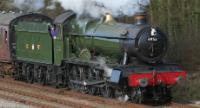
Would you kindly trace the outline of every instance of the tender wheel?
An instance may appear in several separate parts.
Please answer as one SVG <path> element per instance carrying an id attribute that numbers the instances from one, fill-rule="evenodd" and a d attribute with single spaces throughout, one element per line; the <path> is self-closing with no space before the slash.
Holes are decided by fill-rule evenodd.
<path id="1" fill-rule="evenodd" d="M 43 85 L 46 85 L 47 84 L 47 80 L 46 75 L 47 77 L 46 73 L 47 75 L 46 71 L 48 71 L 44 68 L 40 68 L 37 74 L 37 82 Z"/>
<path id="2" fill-rule="evenodd" d="M 45 73 L 44 79 L 45 77 L 44 81 L 44 85 L 48 85 L 50 81 L 50 75 L 51 77 L 50 71 L 46 70 Z"/>
<path id="3" fill-rule="evenodd" d="M 44 72 L 43 74 L 42 69 L 38 69 L 40 70 L 37 72 L 37 82 L 41 84 L 43 82 L 44 78 L 43 79 L 44 75 Z"/>
<path id="4" fill-rule="evenodd" d="M 34 71 L 32 67 L 30 66 L 27 67 L 26 79 L 28 83 L 33 83 L 34 81 Z"/>
<path id="5" fill-rule="evenodd" d="M 12 74 L 15 74 L 13 76 L 15 80 L 20 80 L 22 77 L 22 68 L 21 64 L 17 63 L 15 63 L 16 67 L 16 71 Z"/>

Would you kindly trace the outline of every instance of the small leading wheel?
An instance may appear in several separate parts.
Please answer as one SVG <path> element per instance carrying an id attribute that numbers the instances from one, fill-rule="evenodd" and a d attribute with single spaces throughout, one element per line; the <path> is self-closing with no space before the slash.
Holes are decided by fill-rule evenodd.
<path id="1" fill-rule="evenodd" d="M 120 89 L 116 89 L 114 93 L 115 93 L 114 96 L 115 94 L 115 98 L 120 99 L 123 94 L 121 90 Z"/>
<path id="2" fill-rule="evenodd" d="M 143 93 L 141 89 L 142 88 L 133 88 L 131 94 L 131 98 L 132 102 L 137 103 L 142 103 L 143 99 Z"/>
<path id="3" fill-rule="evenodd" d="M 121 101 L 125 101 L 124 102 L 128 101 L 129 98 L 128 97 L 122 89 L 118 88 L 114 91 L 115 98 Z"/>
<path id="4" fill-rule="evenodd" d="M 109 87 L 106 85 L 100 89 L 101 93 L 103 97 L 111 97 L 111 93 L 112 91 L 111 87 Z"/>

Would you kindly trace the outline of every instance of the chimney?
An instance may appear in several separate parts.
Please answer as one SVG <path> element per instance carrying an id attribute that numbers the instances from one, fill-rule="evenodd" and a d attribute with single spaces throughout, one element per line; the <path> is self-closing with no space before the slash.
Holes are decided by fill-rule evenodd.
<path id="1" fill-rule="evenodd" d="M 106 13 L 105 17 L 104 22 L 105 23 L 109 24 L 115 22 L 115 21 L 111 14 L 107 13 Z"/>
<path id="2" fill-rule="evenodd" d="M 147 14 L 145 13 L 138 13 L 134 16 L 135 22 L 135 24 L 138 25 L 142 25 L 147 23 Z"/>

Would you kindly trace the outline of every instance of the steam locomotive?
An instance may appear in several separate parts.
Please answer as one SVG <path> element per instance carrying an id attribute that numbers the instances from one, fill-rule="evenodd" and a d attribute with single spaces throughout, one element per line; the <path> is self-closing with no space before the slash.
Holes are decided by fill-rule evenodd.
<path id="1" fill-rule="evenodd" d="M 186 79 L 186 72 L 177 65 L 163 62 L 163 58 L 167 50 L 168 42 L 167 36 L 158 28 L 150 25 L 146 22 L 144 14 L 139 14 L 135 16 L 136 20 L 135 24 L 126 24 L 115 21 L 110 14 L 107 14 L 99 20 L 93 19 L 87 17 L 79 18 L 72 11 L 67 11 L 54 19 L 52 19 L 47 16 L 36 13 L 21 14 L 13 13 L 4 13 L 0 14 L 0 28 L 1 32 L 0 41 L 0 60 L 3 62 L 13 63 L 17 70 L 13 73 L 15 79 L 25 81 L 29 83 L 40 83 L 46 85 L 55 85 L 58 87 L 67 87 L 73 90 L 94 95 L 101 95 L 105 97 L 111 97 L 130 101 L 140 103 L 146 100 L 163 101 L 171 101 L 171 88 L 178 83 Z"/>

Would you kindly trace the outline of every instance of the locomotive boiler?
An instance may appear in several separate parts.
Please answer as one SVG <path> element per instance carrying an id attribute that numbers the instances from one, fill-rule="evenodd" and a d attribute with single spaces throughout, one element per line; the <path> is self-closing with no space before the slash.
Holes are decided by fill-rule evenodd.
<path id="1" fill-rule="evenodd" d="M 114 20 L 111 15 L 107 14 L 99 20 L 83 16 L 78 18 L 72 11 L 68 11 L 56 17 L 54 20 L 47 16 L 35 13 L 23 14 L 11 19 L 8 25 L 10 29 L 10 33 L 8 35 L 8 51 L 10 54 L 10 60 L 15 66 L 17 70 L 13 73 L 15 79 L 21 80 L 30 83 L 41 83 L 45 85 L 54 85 L 58 87 L 67 87 L 74 90 L 93 95 L 101 95 L 105 97 L 114 97 L 119 99 L 128 100 L 140 103 L 146 100 L 167 101 L 171 100 L 171 88 L 186 77 L 186 72 L 181 69 L 178 65 L 163 62 L 163 58 L 167 50 L 168 42 L 167 36 L 158 28 L 150 25 L 146 22 L 145 15 L 141 14 L 135 16 L 136 20 L 134 24 L 128 24 L 120 23 Z"/>
<path id="2" fill-rule="evenodd" d="M 102 56 L 108 56 L 112 58 L 112 57 L 117 59 L 121 58 L 120 62 L 123 66 L 124 65 L 131 63 L 130 59 L 133 58 L 131 59 L 137 58 L 137 59 L 146 63 L 155 63 L 162 62 L 163 57 L 166 53 L 167 49 L 168 40 L 165 34 L 159 29 L 150 25 L 146 22 L 145 14 L 139 14 L 135 16 L 136 21 L 135 24 L 126 24 L 118 23 L 114 20 L 110 14 L 108 14 L 103 18 L 102 18 L 100 22 L 98 21 L 93 21 L 89 19 L 80 19 L 79 21 L 75 21 L 77 20 L 72 18 L 71 23 L 67 24 L 69 32 L 70 35 L 74 36 L 73 38 L 84 36 L 85 38 L 84 42 L 78 42 L 78 44 L 83 44 L 77 47 L 81 46 L 83 50 L 84 48 L 82 47 L 89 48 L 91 52 L 92 48 L 96 51 L 93 51 L 93 55 L 95 55 L 94 53 L 102 54 Z"/>

